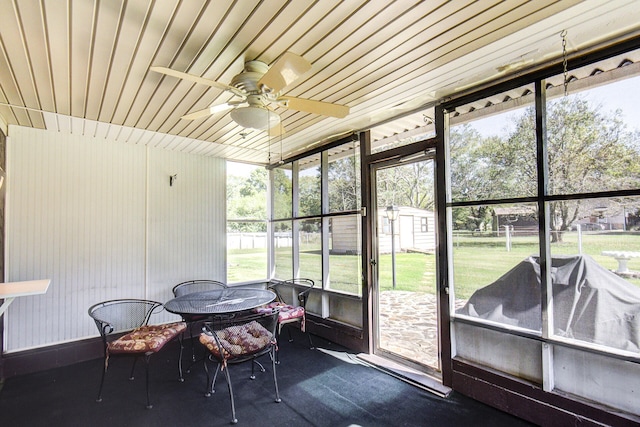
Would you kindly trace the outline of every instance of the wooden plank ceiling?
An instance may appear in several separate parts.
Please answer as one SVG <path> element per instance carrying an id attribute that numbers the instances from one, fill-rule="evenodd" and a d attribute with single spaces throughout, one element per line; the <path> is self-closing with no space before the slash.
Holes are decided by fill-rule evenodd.
<path id="1" fill-rule="evenodd" d="M 269 154 L 287 157 L 338 134 L 365 129 L 469 87 L 560 57 L 562 47 L 560 33 L 567 29 L 568 52 L 640 32 L 640 11 L 635 0 L 586 1 L 572 0 L 393 1 L 283 0 L 0 0 L 0 118 L 7 124 L 81 134 L 118 141 L 256 163 L 268 163 Z M 348 105 L 351 113 L 345 118 L 338 119 L 277 108 L 287 133 L 274 137 L 260 131 L 239 127 L 226 112 L 191 121 L 180 119 L 184 114 L 231 100 L 233 93 L 149 71 L 150 66 L 163 66 L 228 84 L 248 60 L 258 59 L 270 65 L 287 50 L 302 56 L 312 64 L 312 69 L 282 91 L 287 95 Z M 423 114 L 414 114 L 402 120 L 404 131 L 424 124 Z M 375 129 L 382 134 L 398 132 L 398 123 Z"/>

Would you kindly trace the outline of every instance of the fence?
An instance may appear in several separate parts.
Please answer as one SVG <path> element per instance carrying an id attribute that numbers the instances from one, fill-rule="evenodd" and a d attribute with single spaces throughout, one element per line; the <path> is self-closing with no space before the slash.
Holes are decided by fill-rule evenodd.
<path id="1" fill-rule="evenodd" d="M 267 249 L 267 232 L 227 232 L 227 245 L 228 249 Z M 292 246 L 292 237 L 291 233 L 283 232 L 278 232 L 274 234 L 274 244 L 276 248 Z M 312 244 L 320 242 L 320 233 L 308 233 L 300 232 L 299 239 L 301 245 Z"/>

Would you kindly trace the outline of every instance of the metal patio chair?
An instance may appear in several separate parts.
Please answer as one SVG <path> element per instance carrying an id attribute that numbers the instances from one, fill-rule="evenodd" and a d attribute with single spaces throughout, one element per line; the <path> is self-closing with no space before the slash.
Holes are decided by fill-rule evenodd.
<path id="1" fill-rule="evenodd" d="M 226 379 L 230 396 L 232 417 L 231 423 L 237 423 L 233 390 L 229 370 L 230 365 L 250 362 L 252 367 L 250 379 L 255 379 L 254 369 L 257 363 L 263 369 L 256 359 L 267 354 L 271 360 L 272 371 L 275 390 L 275 402 L 281 402 L 278 388 L 276 372 L 276 333 L 278 314 L 278 308 L 266 313 L 251 313 L 241 312 L 233 314 L 217 316 L 213 321 L 204 323 L 203 332 L 200 336 L 200 341 L 207 349 L 209 353 L 209 360 L 218 364 L 212 379 L 207 361 L 205 367 L 207 374 L 207 391 L 204 395 L 208 397 L 215 392 L 215 382 L 219 371 L 223 371 Z"/>
<path id="2" fill-rule="evenodd" d="M 158 352 L 170 341 L 177 337 L 180 341 L 179 378 L 182 382 L 182 334 L 186 327 L 185 322 L 176 322 L 168 324 L 148 325 L 151 314 L 163 304 L 159 302 L 136 299 L 119 299 L 97 303 L 89 308 L 88 313 L 94 320 L 102 338 L 104 346 L 102 376 L 97 401 L 102 402 L 102 393 L 105 377 L 111 358 L 115 356 L 130 356 L 134 358 L 129 380 L 134 380 L 134 371 L 137 359 L 143 357 L 145 364 L 147 408 L 152 408 L 149 395 L 149 360 L 152 355 Z"/>
<path id="3" fill-rule="evenodd" d="M 227 288 L 226 284 L 222 282 L 214 280 L 200 279 L 202 280 L 193 280 L 182 282 L 174 286 L 172 290 L 174 297 L 178 297 L 192 293 Z M 194 342 L 193 341 L 194 336 L 193 332 L 199 323 L 206 319 L 206 316 L 191 316 L 187 318 L 183 316 L 183 321 L 185 321 L 189 330 L 191 347 L 192 353 L 191 357 L 192 363 L 196 361 Z M 190 367 L 188 367 L 186 372 L 190 372 Z"/>
<path id="4" fill-rule="evenodd" d="M 306 305 L 309 294 L 314 286 L 314 280 L 306 278 L 300 278 L 271 283 L 267 288 L 276 294 L 276 301 L 275 301 L 256 311 L 266 311 L 276 307 L 279 311 L 277 334 L 277 339 L 279 339 L 283 326 L 289 325 L 298 324 L 301 331 L 306 333 L 309 343 L 310 349 L 314 349 L 313 341 L 310 334 L 306 329 Z M 288 329 L 289 342 L 293 341 L 291 330 Z M 287 300 L 295 300 L 292 304 L 287 303 Z M 276 363 L 279 363 L 279 358 L 276 354 Z M 290 298 L 285 298 L 289 294 L 293 296 Z M 298 290 L 303 287 L 302 291 Z"/>

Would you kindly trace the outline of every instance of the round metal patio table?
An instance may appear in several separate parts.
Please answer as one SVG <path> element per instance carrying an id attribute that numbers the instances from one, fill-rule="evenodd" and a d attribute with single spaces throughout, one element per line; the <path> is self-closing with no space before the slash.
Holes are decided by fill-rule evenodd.
<path id="1" fill-rule="evenodd" d="M 164 306 L 166 310 L 172 313 L 182 315 L 184 318 L 213 316 L 219 314 L 223 314 L 239 312 L 249 310 L 272 302 L 277 297 L 272 291 L 261 289 L 241 288 L 237 289 L 231 288 L 220 289 L 191 293 L 177 297 L 165 303 Z"/>

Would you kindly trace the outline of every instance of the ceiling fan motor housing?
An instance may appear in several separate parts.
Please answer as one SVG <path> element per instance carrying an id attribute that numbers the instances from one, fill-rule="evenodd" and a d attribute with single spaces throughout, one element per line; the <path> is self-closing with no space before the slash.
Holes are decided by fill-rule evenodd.
<path id="1" fill-rule="evenodd" d="M 233 120 L 241 126 L 247 128 L 260 129 L 264 130 L 273 128 L 280 123 L 280 116 L 275 112 L 267 108 L 263 94 L 258 86 L 258 82 L 269 69 L 268 65 L 261 61 L 253 60 L 245 63 L 245 68 L 243 72 L 233 77 L 231 85 L 248 93 L 246 101 L 250 106 L 237 108 L 231 111 L 230 115 Z"/>
<path id="2" fill-rule="evenodd" d="M 253 60 L 245 63 L 245 68 L 243 72 L 233 77 L 231 85 L 250 94 L 257 94 L 261 92 L 260 88 L 258 86 L 258 82 L 269 69 L 268 65 L 261 61 Z"/>

